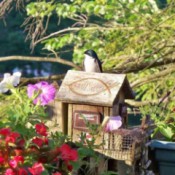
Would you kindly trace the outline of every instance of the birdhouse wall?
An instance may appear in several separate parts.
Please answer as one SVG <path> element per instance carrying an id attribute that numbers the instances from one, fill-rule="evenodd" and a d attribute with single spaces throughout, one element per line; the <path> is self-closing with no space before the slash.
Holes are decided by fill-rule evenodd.
<path id="1" fill-rule="evenodd" d="M 98 123 L 100 125 L 102 123 L 104 116 L 109 116 L 112 110 L 112 108 L 100 106 L 85 105 L 77 104 L 68 104 L 68 134 L 72 139 L 72 141 L 78 141 L 79 137 L 79 136 L 81 133 L 82 132 L 88 132 L 88 131 L 89 128 L 87 126 L 85 129 L 84 124 L 80 123 L 83 122 L 79 120 L 78 121 L 76 117 L 77 113 L 82 113 L 86 119 L 87 115 L 89 119 L 88 121 L 91 123 L 92 120 L 92 122 L 93 124 L 97 124 Z M 91 120 L 91 115 L 92 116 L 96 116 L 95 117 Z M 81 127 L 82 125 L 82 129 Z"/>
<path id="2" fill-rule="evenodd" d="M 121 90 L 118 95 L 114 102 L 114 104 L 112 108 L 112 116 L 118 116 L 118 115 L 122 117 L 122 123 L 123 123 L 122 127 L 125 128 L 127 127 L 128 120 L 127 117 L 127 113 L 126 106 L 124 104 L 125 96 L 125 92 Z"/>
<path id="3" fill-rule="evenodd" d="M 50 128 L 52 132 L 57 131 L 64 132 L 65 130 L 64 121 L 62 117 L 66 115 L 62 115 L 62 103 L 60 101 L 54 100 L 54 101 L 50 103 L 47 107 L 46 111 L 48 114 L 47 126 Z"/>

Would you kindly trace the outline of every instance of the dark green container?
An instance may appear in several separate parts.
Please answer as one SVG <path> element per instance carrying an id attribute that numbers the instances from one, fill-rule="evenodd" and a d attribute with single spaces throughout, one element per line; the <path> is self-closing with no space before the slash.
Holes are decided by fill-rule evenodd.
<path id="1" fill-rule="evenodd" d="M 152 140 L 150 145 L 151 149 L 153 149 L 155 157 L 156 162 L 157 160 L 159 173 L 161 175 L 175 175 L 175 142 L 171 142 L 156 140 Z"/>

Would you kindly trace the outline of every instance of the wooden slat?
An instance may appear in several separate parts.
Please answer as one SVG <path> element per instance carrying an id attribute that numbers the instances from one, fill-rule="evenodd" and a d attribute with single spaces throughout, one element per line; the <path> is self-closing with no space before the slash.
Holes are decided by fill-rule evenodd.
<path id="1" fill-rule="evenodd" d="M 102 114 L 103 114 L 103 107 L 97 106 L 87 105 L 77 104 L 73 104 L 73 111 L 77 111 L 75 110 L 81 111 L 94 112 L 98 112 Z"/>
<path id="2" fill-rule="evenodd" d="M 64 134 L 68 134 L 68 104 L 66 103 L 60 103 L 61 109 L 62 116 L 61 114 L 62 120 L 62 130 Z"/>
<path id="3" fill-rule="evenodd" d="M 110 116 L 110 107 L 105 107 L 103 108 L 104 110 L 104 116 Z"/>
<path id="4" fill-rule="evenodd" d="M 73 110 L 73 106 L 74 105 L 70 104 L 68 106 L 68 134 L 71 138 L 72 136 L 72 118 Z"/>

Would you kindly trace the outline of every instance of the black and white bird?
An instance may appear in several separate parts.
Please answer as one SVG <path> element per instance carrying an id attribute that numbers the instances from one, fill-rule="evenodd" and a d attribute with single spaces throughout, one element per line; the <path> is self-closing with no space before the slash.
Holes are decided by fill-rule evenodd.
<path id="1" fill-rule="evenodd" d="M 83 64 L 84 68 L 84 71 L 87 72 L 102 72 L 102 64 L 97 55 L 95 51 L 93 50 L 88 50 L 84 52 L 85 56 Z"/>

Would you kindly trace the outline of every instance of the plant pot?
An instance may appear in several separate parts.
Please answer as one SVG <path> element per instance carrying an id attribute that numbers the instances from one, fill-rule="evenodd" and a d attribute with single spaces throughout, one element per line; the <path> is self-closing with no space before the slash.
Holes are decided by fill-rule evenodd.
<path id="1" fill-rule="evenodd" d="M 154 158 L 156 162 L 157 160 L 158 166 L 158 170 L 160 175 L 175 175 L 175 142 L 162 141 L 158 140 L 152 140 L 151 143 L 150 147 L 154 152 L 155 157 Z"/>

